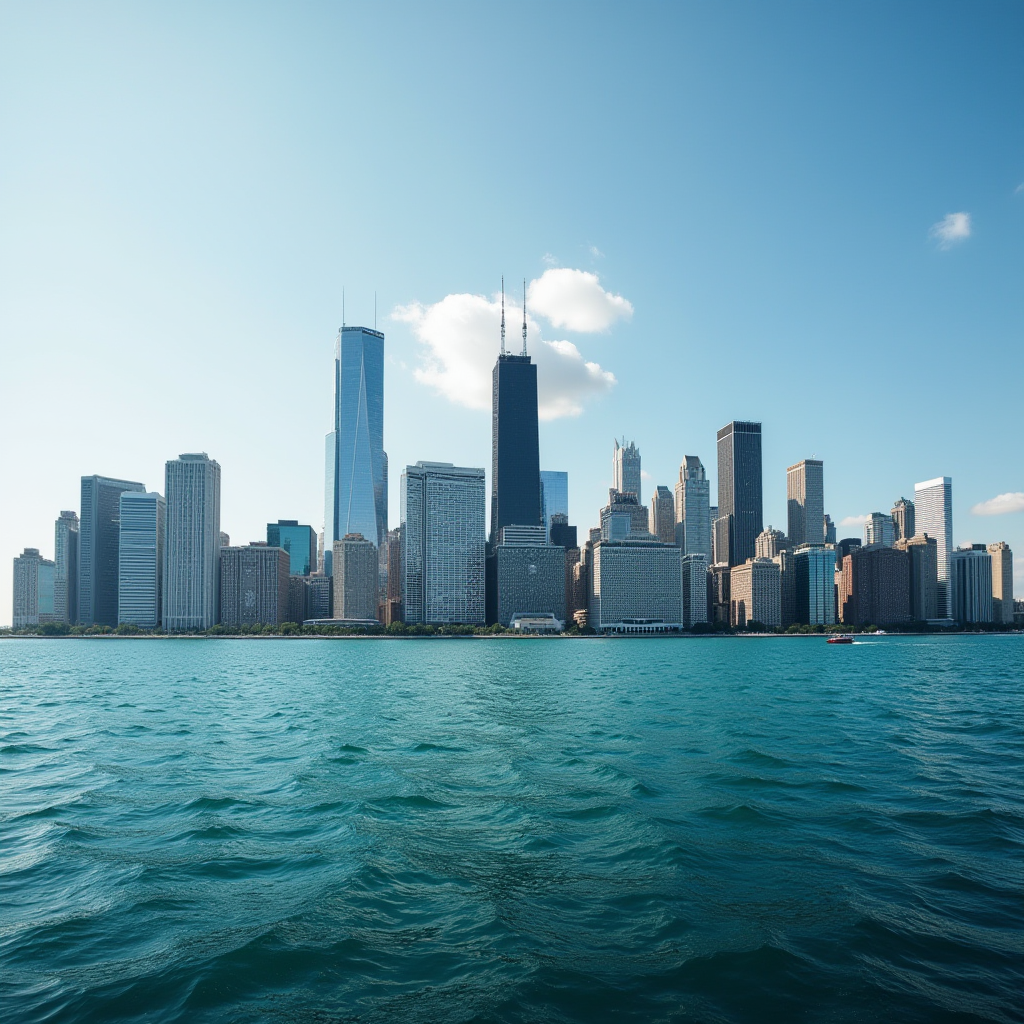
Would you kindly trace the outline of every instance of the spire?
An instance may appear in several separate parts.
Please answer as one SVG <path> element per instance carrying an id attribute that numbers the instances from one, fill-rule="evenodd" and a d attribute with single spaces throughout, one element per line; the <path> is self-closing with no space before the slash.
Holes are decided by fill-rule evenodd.
<path id="1" fill-rule="evenodd" d="M 504 299 L 504 291 L 503 274 L 502 276 L 501 291 L 502 295 L 501 302 L 501 347 L 500 352 L 503 357 L 505 354 L 505 322 Z"/>
<path id="2" fill-rule="evenodd" d="M 527 330 L 526 307 L 526 282 L 524 277 L 523 284 L 523 314 L 522 337 L 523 339 L 522 356 L 527 356 Z"/>

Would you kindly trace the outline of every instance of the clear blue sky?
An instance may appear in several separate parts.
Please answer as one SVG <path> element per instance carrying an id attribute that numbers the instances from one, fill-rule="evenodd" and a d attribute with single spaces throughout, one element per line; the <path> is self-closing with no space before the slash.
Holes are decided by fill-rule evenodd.
<path id="1" fill-rule="evenodd" d="M 594 524 L 610 483 L 612 437 L 625 435 L 641 446 L 648 487 L 674 483 L 683 454 L 699 454 L 714 479 L 716 429 L 734 417 L 764 421 L 765 521 L 785 527 L 785 466 L 811 454 L 825 460 L 826 508 L 836 521 L 889 507 L 919 480 L 952 475 L 956 542 L 1009 540 L 1024 591 L 1024 512 L 976 517 L 973 505 L 1024 488 L 1024 4 L 930 3 L 470 4 L 3 4 L 0 20 L 0 623 L 10 622 L 11 558 L 27 544 L 53 556 L 53 518 L 78 505 L 82 473 L 126 476 L 162 491 L 165 459 L 203 449 L 223 464 L 223 526 L 237 543 L 263 537 L 268 519 L 323 520 L 323 436 L 331 424 L 333 346 L 345 286 L 348 323 L 373 323 L 374 291 L 388 353 L 385 441 L 390 457 L 392 525 L 397 522 L 400 467 L 421 458 L 489 467 L 489 413 L 466 405 L 498 338 L 458 336 L 461 309 L 486 317 L 503 272 L 518 304 L 522 282 L 557 268 L 585 271 L 592 298 L 622 297 L 604 330 L 586 329 L 572 294 L 538 294 L 537 335 L 577 346 L 548 376 L 564 414 L 541 424 L 542 468 L 569 470 L 571 518 L 583 530 Z"/>

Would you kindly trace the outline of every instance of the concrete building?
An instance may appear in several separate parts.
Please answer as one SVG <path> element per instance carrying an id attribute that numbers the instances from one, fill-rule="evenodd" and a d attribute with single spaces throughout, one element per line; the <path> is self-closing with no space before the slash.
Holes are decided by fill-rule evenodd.
<path id="1" fill-rule="evenodd" d="M 402 598 L 402 582 L 401 561 L 402 533 L 401 528 L 395 528 L 387 533 L 386 562 L 387 586 L 383 614 L 381 618 L 385 625 L 403 621 Z"/>
<path id="2" fill-rule="evenodd" d="M 162 609 L 163 629 L 170 632 L 209 629 L 219 621 L 219 554 L 221 546 L 220 509 L 221 467 L 205 453 L 181 454 L 177 460 L 167 460 L 165 474 L 165 498 L 166 502 Z"/>
<path id="3" fill-rule="evenodd" d="M 376 620 L 378 613 L 378 573 L 379 561 L 376 547 L 372 541 L 357 533 L 350 533 L 335 541 L 333 547 L 333 617 L 340 620 Z"/>
<path id="4" fill-rule="evenodd" d="M 568 523 L 568 473 L 564 471 L 540 471 L 541 504 L 542 508 L 542 522 L 547 532 L 547 538 L 551 540 L 551 529 L 555 515 L 561 515 L 565 517 L 564 521 Z"/>
<path id="5" fill-rule="evenodd" d="M 627 445 L 623 437 L 622 445 L 616 438 L 614 445 L 613 458 L 613 489 L 623 494 L 635 494 L 638 504 L 642 504 L 641 481 L 641 458 L 640 451 L 632 441 Z"/>
<path id="6" fill-rule="evenodd" d="M 762 531 L 755 540 L 755 558 L 773 558 L 781 552 L 792 547 L 790 539 L 785 534 L 769 525 L 767 529 Z"/>
<path id="7" fill-rule="evenodd" d="M 844 624 L 860 627 L 870 624 L 881 626 L 898 625 L 910 621 L 910 559 L 907 552 L 879 545 L 854 548 L 843 560 L 840 594 L 841 619 Z"/>
<path id="8" fill-rule="evenodd" d="M 792 549 L 783 546 L 771 560 L 779 566 L 780 572 L 780 591 L 781 627 L 786 628 L 799 621 L 797 614 L 797 598 L 795 569 Z"/>
<path id="9" fill-rule="evenodd" d="M 708 623 L 708 557 L 702 553 L 682 554 L 681 570 L 682 590 L 682 621 L 684 628 L 691 628 L 694 624 Z"/>
<path id="10" fill-rule="evenodd" d="M 384 391 L 384 333 L 364 327 L 343 326 L 338 332 L 335 351 L 335 390 L 333 428 L 326 439 L 324 572 L 330 576 L 334 541 L 357 531 L 376 546 L 383 544 L 388 522 L 387 495 L 387 456 L 383 449 Z"/>
<path id="11" fill-rule="evenodd" d="M 870 514 L 864 525 L 864 546 L 880 545 L 886 547 L 893 547 L 896 538 L 895 531 L 895 525 L 892 517 L 879 512 L 875 512 Z"/>
<path id="12" fill-rule="evenodd" d="M 61 512 L 55 523 L 54 621 L 70 624 L 75 624 L 78 620 L 78 573 L 79 516 L 73 511 L 69 510 Z"/>
<path id="13" fill-rule="evenodd" d="M 989 544 L 987 550 L 991 557 L 993 608 L 993 622 L 1012 626 L 1014 605 L 1013 588 L 1013 570 L 1012 551 L 1005 541 Z"/>
<path id="14" fill-rule="evenodd" d="M 710 505 L 710 485 L 701 461 L 697 456 L 689 455 L 683 457 L 675 490 L 676 531 L 675 542 L 686 554 L 704 554 L 710 564 L 713 554 L 712 527 L 714 518 L 712 512 L 717 516 L 717 508 L 713 510 Z"/>
<path id="15" fill-rule="evenodd" d="M 81 477 L 81 514 L 78 544 L 78 621 L 83 625 L 117 625 L 118 611 L 119 545 L 119 504 L 121 492 L 129 491 L 144 492 L 147 488 L 141 483 L 94 475 Z"/>
<path id="16" fill-rule="evenodd" d="M 322 574 L 313 574 L 308 578 L 306 588 L 306 617 L 304 621 L 329 619 L 333 618 L 333 578 Z"/>
<path id="17" fill-rule="evenodd" d="M 119 554 L 119 605 L 118 624 L 132 625 L 145 629 L 157 629 L 162 623 L 161 608 L 165 526 L 165 500 L 159 493 L 126 491 L 120 495 Z"/>
<path id="18" fill-rule="evenodd" d="M 991 623 L 993 619 L 993 595 L 992 558 L 984 544 L 976 544 L 968 548 L 960 547 L 952 552 L 950 564 L 950 585 L 952 597 L 952 618 L 960 624 Z"/>
<path id="19" fill-rule="evenodd" d="M 731 619 L 731 596 L 730 592 L 731 568 L 727 563 L 723 562 L 711 565 L 710 576 L 712 622 L 717 626 L 729 626 Z"/>
<path id="20" fill-rule="evenodd" d="M 565 604 L 565 548 L 545 542 L 545 527 L 505 527 L 494 553 L 497 578 L 498 607 L 496 620 L 500 625 L 509 627 L 516 616 L 534 617 L 548 615 L 564 623 L 566 617 Z"/>
<path id="21" fill-rule="evenodd" d="M 717 432 L 719 521 L 726 521 L 720 532 L 716 532 L 716 559 L 740 566 L 755 555 L 755 540 L 763 528 L 762 493 L 761 424 L 756 422 L 733 421 Z"/>
<path id="22" fill-rule="evenodd" d="M 551 543 L 561 547 L 567 551 L 577 547 L 577 527 L 568 523 L 568 517 L 560 513 L 554 513 L 551 518 L 549 526 L 549 538 Z"/>
<path id="23" fill-rule="evenodd" d="M 18 629 L 43 623 L 55 621 L 54 598 L 55 562 L 41 557 L 38 548 L 25 548 L 21 556 L 15 557 L 13 561 L 13 628 Z"/>
<path id="24" fill-rule="evenodd" d="M 609 503 L 599 511 L 603 539 L 623 539 L 625 535 L 614 527 L 613 520 L 622 517 L 626 522 L 625 532 L 647 537 L 649 530 L 648 509 L 639 502 L 638 497 L 632 492 L 620 492 L 613 488 L 609 490 Z"/>
<path id="25" fill-rule="evenodd" d="M 835 623 L 835 578 L 836 562 L 835 549 L 821 545 L 805 545 L 796 547 L 792 553 L 795 604 L 794 619 L 796 623 L 811 625 L 829 625 Z"/>
<path id="26" fill-rule="evenodd" d="M 600 541 L 594 545 L 587 622 L 600 632 L 627 633 L 653 633 L 679 630 L 683 623 L 681 553 L 677 546 L 664 544 L 649 535 L 629 537 L 621 541 Z"/>
<path id="27" fill-rule="evenodd" d="M 649 519 L 649 531 L 657 537 L 662 543 L 676 544 L 676 521 L 675 502 L 672 492 L 665 486 L 659 484 L 651 500 Z"/>
<path id="28" fill-rule="evenodd" d="M 750 622 L 758 622 L 769 628 L 777 628 L 782 626 L 782 599 L 780 566 L 774 560 L 761 558 L 750 558 L 742 565 L 732 567 L 730 574 L 730 624 L 735 628 L 746 628 Z"/>
<path id="29" fill-rule="evenodd" d="M 415 466 L 407 466 L 402 478 L 402 597 L 405 623 L 483 625 L 485 620 L 485 474 L 483 469 L 456 467 L 449 463 L 418 462 Z"/>
<path id="30" fill-rule="evenodd" d="M 788 535 L 793 546 L 808 544 L 819 545 L 825 543 L 825 519 L 823 493 L 823 461 L 813 459 L 806 459 L 787 468 L 787 495 Z"/>
<path id="31" fill-rule="evenodd" d="M 220 607 L 222 624 L 229 627 L 264 625 L 276 625 L 288 620 L 290 567 L 290 555 L 282 548 L 269 546 L 262 542 L 255 542 L 247 546 L 226 547 L 220 553 Z"/>
<path id="32" fill-rule="evenodd" d="M 922 622 L 944 618 L 940 613 L 938 598 L 937 565 L 937 547 L 935 539 L 924 535 L 918 535 L 908 539 L 901 538 L 896 541 L 894 547 L 898 550 L 905 551 L 910 559 L 909 572 L 909 592 L 910 616 L 913 621 Z"/>
<path id="33" fill-rule="evenodd" d="M 908 540 L 915 536 L 916 531 L 915 510 L 914 503 L 902 496 L 894 505 L 891 511 L 891 517 L 894 525 L 895 541 Z"/>
<path id="34" fill-rule="evenodd" d="M 952 601 L 949 587 L 950 575 L 949 563 L 952 552 L 952 481 L 950 477 L 941 477 L 915 484 L 915 525 L 917 533 L 925 534 L 936 539 L 938 592 L 940 617 L 952 618 Z"/>

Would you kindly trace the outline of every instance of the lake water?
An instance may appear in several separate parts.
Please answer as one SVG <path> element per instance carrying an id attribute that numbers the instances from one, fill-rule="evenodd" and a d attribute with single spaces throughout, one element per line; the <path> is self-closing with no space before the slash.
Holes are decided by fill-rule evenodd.
<path id="1" fill-rule="evenodd" d="M 829 648 L 820 637 L 592 640 L 0 640 L 0 1018 L 6 1021 L 852 1021 L 1024 1021 L 1024 636 L 888 638 Z"/>

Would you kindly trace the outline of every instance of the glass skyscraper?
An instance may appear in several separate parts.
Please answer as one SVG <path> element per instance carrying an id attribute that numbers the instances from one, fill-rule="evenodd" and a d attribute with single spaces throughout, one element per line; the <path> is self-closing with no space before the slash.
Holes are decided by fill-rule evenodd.
<path id="1" fill-rule="evenodd" d="M 712 522 L 709 483 L 702 463 L 698 456 L 688 455 L 681 462 L 675 496 L 675 513 L 678 526 L 675 541 L 685 554 L 703 554 L 710 563 L 712 555 Z"/>
<path id="2" fill-rule="evenodd" d="M 318 537 L 312 527 L 300 524 L 292 520 L 280 520 L 276 523 L 267 524 L 267 544 L 271 547 L 280 547 L 289 553 L 290 575 L 297 576 L 308 576 L 317 569 L 317 559 Z"/>
<path id="3" fill-rule="evenodd" d="M 761 424 L 755 422 L 733 421 L 717 432 L 718 462 L 718 496 L 719 518 L 728 521 L 728 558 L 716 535 L 716 559 L 740 566 L 755 555 L 755 540 L 763 528 L 761 436 Z"/>
<path id="4" fill-rule="evenodd" d="M 823 496 L 823 464 L 822 460 L 806 459 L 787 468 L 787 529 L 789 540 L 792 545 L 825 543 L 825 520 Z"/>
<path id="5" fill-rule="evenodd" d="M 952 553 L 952 481 L 950 477 L 942 477 L 915 484 L 915 495 L 914 499 L 916 532 L 935 538 L 937 545 L 938 602 L 940 615 L 947 618 L 952 617 L 952 596 L 950 590 L 950 561 Z"/>
<path id="6" fill-rule="evenodd" d="M 119 531 L 120 495 L 126 491 L 145 492 L 145 486 L 141 483 L 93 475 L 81 477 L 81 511 L 78 552 L 78 622 L 86 626 L 95 624 L 114 626 L 118 625 Z"/>
<path id="7" fill-rule="evenodd" d="M 120 499 L 119 565 L 119 623 L 135 625 L 141 628 L 154 629 L 161 625 L 161 610 L 165 501 L 159 493 L 124 492 Z"/>
<path id="8" fill-rule="evenodd" d="M 54 615 L 55 621 L 74 625 L 78 620 L 77 604 L 78 596 L 77 578 L 78 560 L 79 516 L 72 510 L 64 510 L 55 522 L 55 542 Z"/>
<path id="9" fill-rule="evenodd" d="M 542 523 L 545 529 L 547 539 L 550 540 L 552 516 L 556 514 L 568 515 L 568 473 L 564 471 L 540 471 L 541 487 Z"/>
<path id="10" fill-rule="evenodd" d="M 326 437 L 324 572 L 330 574 L 334 541 L 352 533 L 359 533 L 380 549 L 387 531 L 387 462 L 383 448 L 384 366 L 384 334 L 368 328 L 342 326 L 336 339 L 334 428 Z"/>

